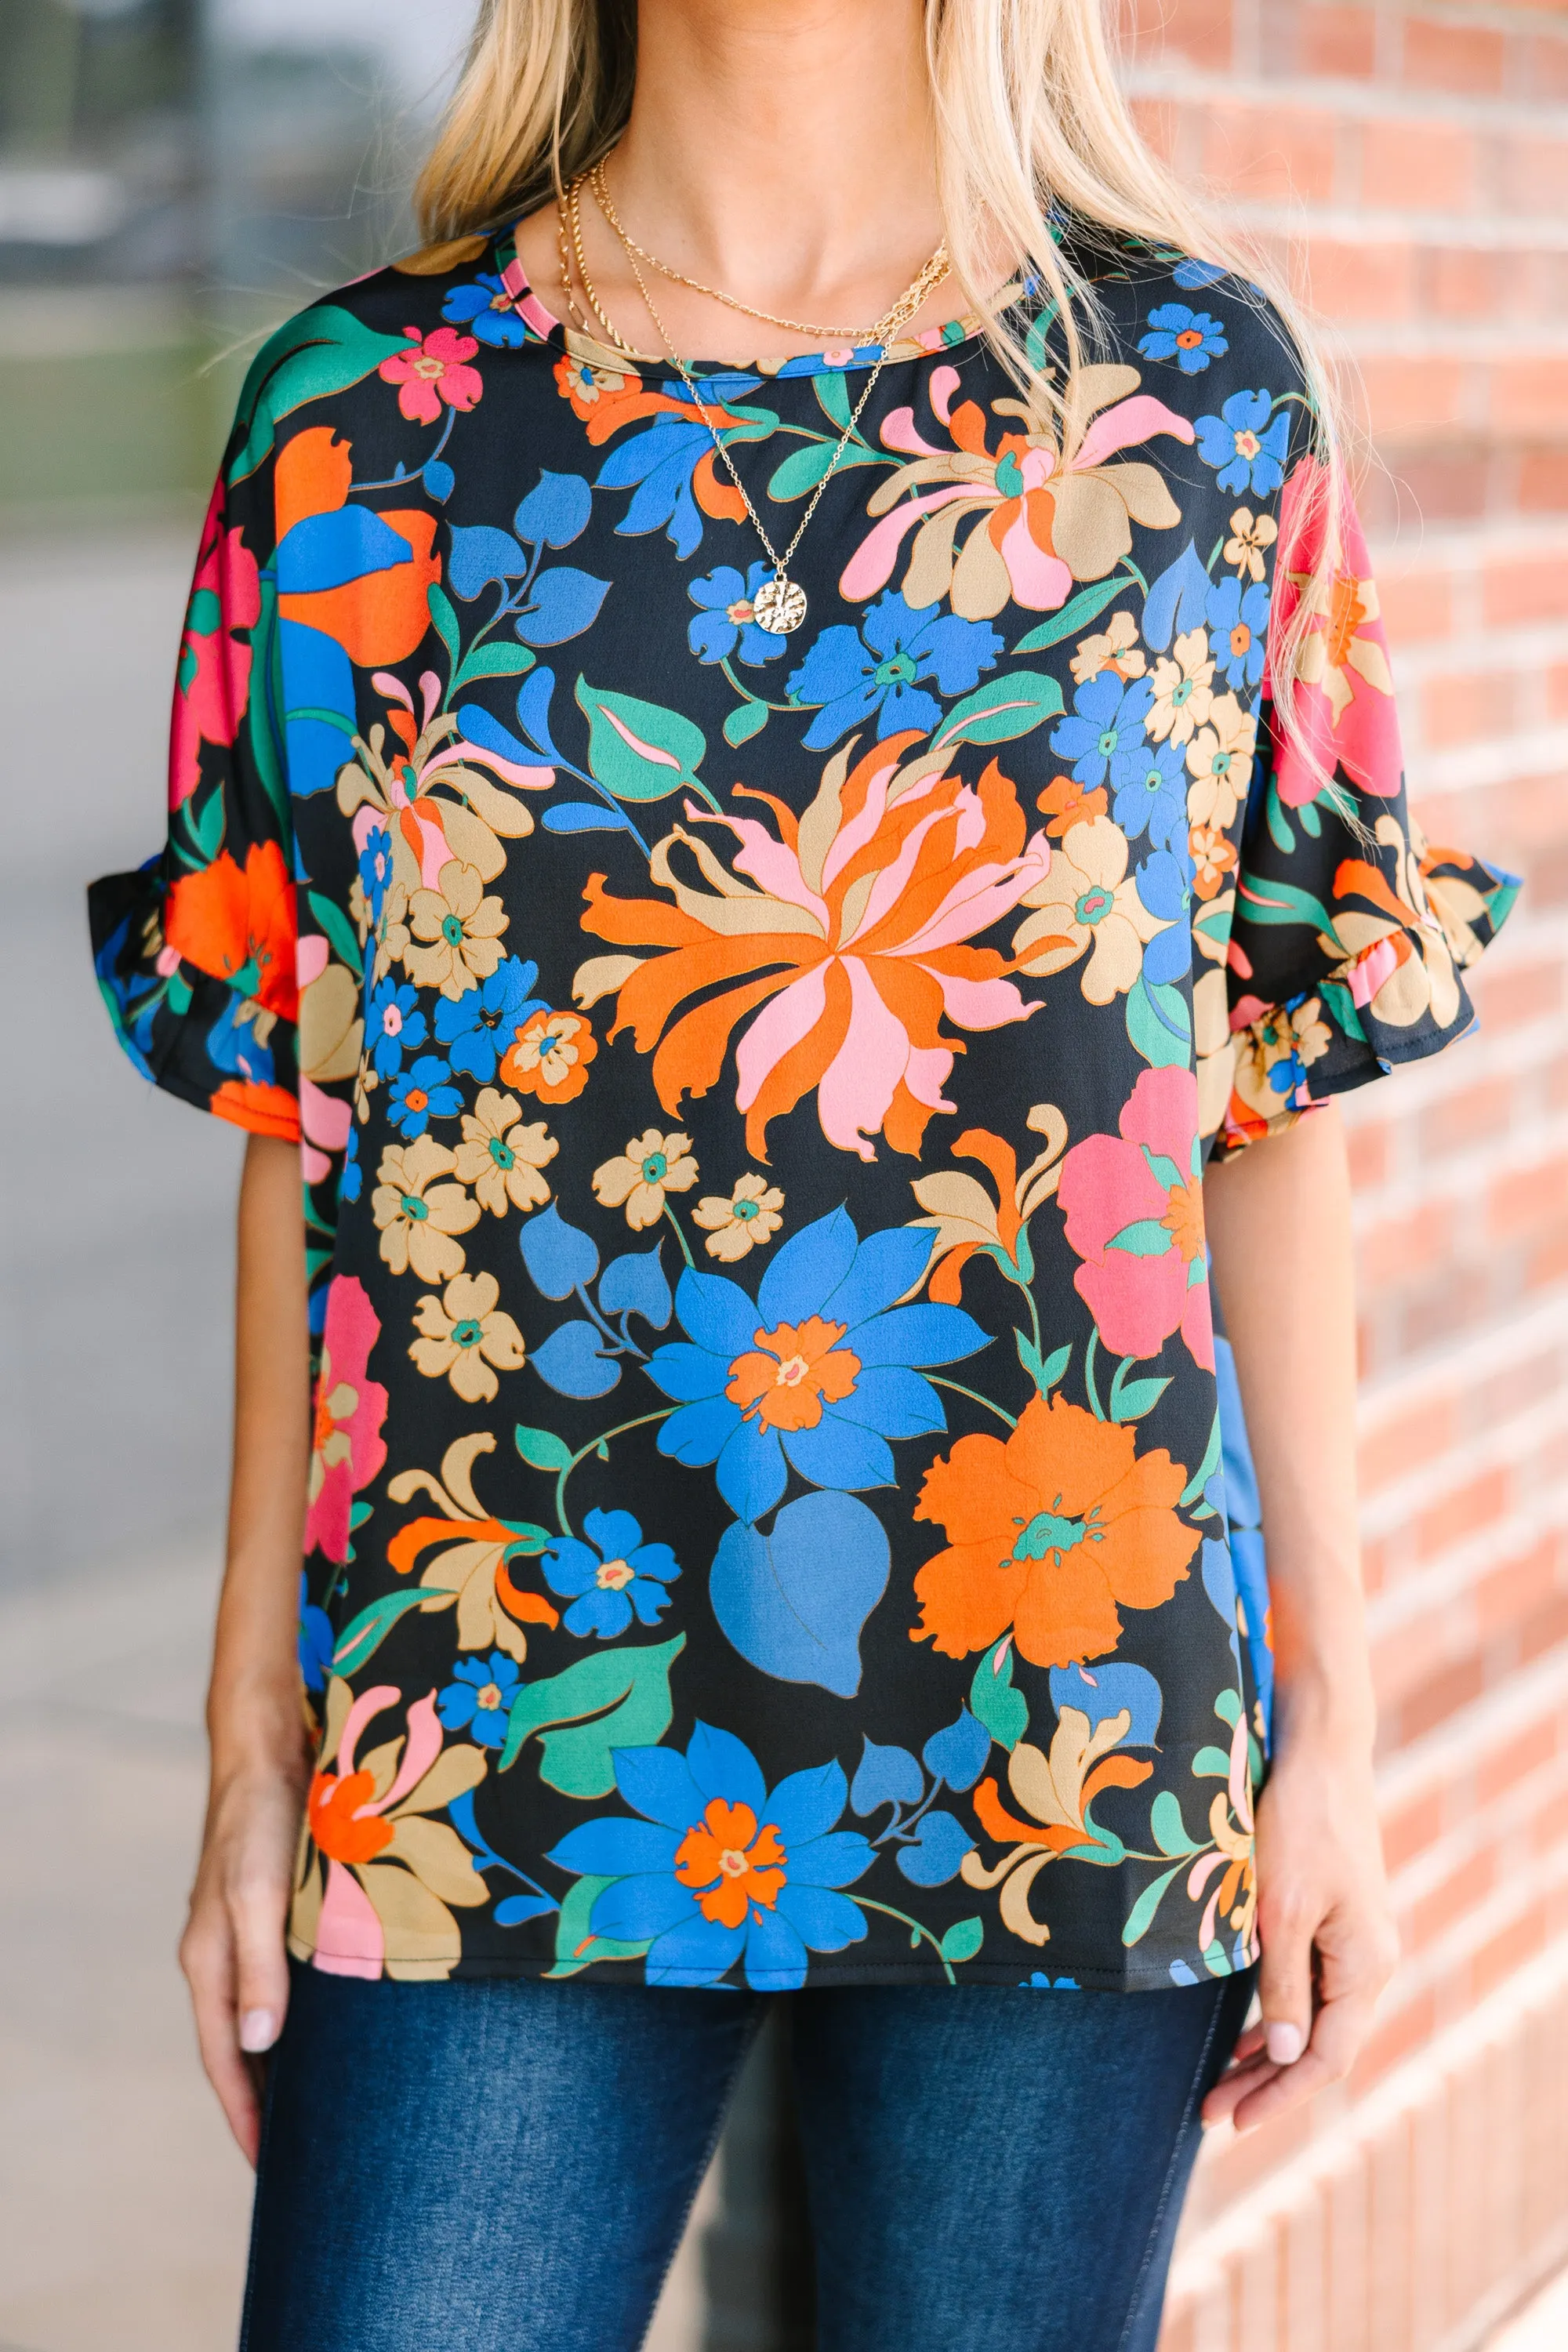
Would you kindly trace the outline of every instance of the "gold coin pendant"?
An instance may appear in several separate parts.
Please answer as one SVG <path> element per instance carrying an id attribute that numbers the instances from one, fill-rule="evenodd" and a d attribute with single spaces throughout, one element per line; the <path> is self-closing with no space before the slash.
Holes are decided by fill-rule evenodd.
<path id="1" fill-rule="evenodd" d="M 788 635 L 799 627 L 806 615 L 807 601 L 804 589 L 781 572 L 763 583 L 752 600 L 752 616 L 756 625 L 770 635 Z"/>

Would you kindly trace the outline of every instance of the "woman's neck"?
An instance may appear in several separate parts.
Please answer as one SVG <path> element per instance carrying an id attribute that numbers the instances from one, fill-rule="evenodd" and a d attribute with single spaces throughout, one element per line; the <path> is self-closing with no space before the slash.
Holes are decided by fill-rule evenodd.
<path id="1" fill-rule="evenodd" d="M 924 52 L 922 0 L 795 0 L 784 9 L 763 0 L 640 0 L 637 89 L 628 126 L 606 169 L 613 203 L 629 236 L 682 273 L 781 316 L 831 327 L 861 326 L 882 316 L 926 261 L 942 236 L 935 178 L 933 117 Z M 821 343 L 756 322 L 644 269 L 656 306 L 679 352 L 706 359 L 784 356 Z M 628 341 L 653 352 L 661 346 L 620 243 L 585 191 L 580 212 L 586 266 L 604 307 Z M 519 239 L 524 265 L 548 305 L 561 306 L 553 207 L 527 223 Z M 947 280 L 913 324 L 928 327 L 963 306 Z"/>

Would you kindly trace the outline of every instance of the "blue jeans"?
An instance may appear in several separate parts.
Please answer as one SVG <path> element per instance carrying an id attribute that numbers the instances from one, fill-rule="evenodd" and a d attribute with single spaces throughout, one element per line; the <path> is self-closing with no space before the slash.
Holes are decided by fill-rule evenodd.
<path id="1" fill-rule="evenodd" d="M 1198 2104 L 1227 2058 L 1251 1995 L 1251 1974 L 1192 1988 L 1138 1993 L 876 1986 L 774 1996 L 500 1979 L 416 1985 L 342 1979 L 300 1968 L 269 2078 L 241 2352 L 636 2352 L 717 2137 L 730 2090 L 768 2003 L 785 2000 L 815 2244 L 820 2352 L 1153 2352 L 1174 2227 L 1199 2138 Z"/>

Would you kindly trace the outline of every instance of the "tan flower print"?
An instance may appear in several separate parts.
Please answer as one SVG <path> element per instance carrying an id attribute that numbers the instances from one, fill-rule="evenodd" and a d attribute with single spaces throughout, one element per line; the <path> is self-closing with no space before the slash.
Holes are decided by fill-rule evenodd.
<path id="1" fill-rule="evenodd" d="M 473 1186 L 479 1204 L 498 1217 L 505 1215 L 508 1204 L 523 1211 L 544 1205 L 551 1191 L 541 1171 L 560 1148 L 542 1122 L 521 1124 L 521 1107 L 513 1097 L 488 1086 L 479 1092 L 472 1113 L 462 1116 L 463 1141 L 455 1149 L 455 1171 L 461 1182 Z"/>
<path id="2" fill-rule="evenodd" d="M 1140 973 L 1144 946 L 1168 923 L 1144 908 L 1133 879 L 1128 876 L 1129 850 L 1125 835 L 1107 816 L 1098 816 L 1071 825 L 1054 852 L 1047 877 L 1028 892 L 1022 903 L 1033 910 L 1014 936 L 1013 953 L 1022 971 L 1039 978 L 1062 971 L 1089 950 L 1089 958 L 1079 982 L 1086 1002 L 1102 1006 L 1131 989 Z"/>
<path id="3" fill-rule="evenodd" d="M 1079 685 L 1085 684 L 1107 669 L 1128 680 L 1145 675 L 1146 655 L 1137 644 L 1137 625 L 1131 613 L 1121 612 L 1113 614 L 1106 631 L 1080 641 L 1070 664 L 1072 677 Z"/>
<path id="4" fill-rule="evenodd" d="M 1238 507 L 1228 519 L 1231 534 L 1223 549 L 1224 561 L 1255 583 L 1261 584 L 1266 575 L 1265 551 L 1278 538 L 1278 524 L 1270 515 L 1256 516 L 1246 507 Z"/>
<path id="5" fill-rule="evenodd" d="M 426 944 L 410 945 L 405 958 L 409 975 L 417 986 L 438 988 L 442 994 L 454 1001 L 495 971 L 502 955 L 499 939 L 510 922 L 500 898 L 485 896 L 479 868 L 452 859 L 440 868 L 437 889 L 415 889 L 409 899 L 410 923 L 415 940 Z"/>
<path id="6" fill-rule="evenodd" d="M 454 1236 L 469 1230 L 479 1221 L 479 1208 L 458 1183 L 435 1181 L 451 1176 L 456 1163 L 453 1153 L 426 1134 L 407 1146 L 389 1146 L 383 1154 L 372 1199 L 373 1219 L 380 1231 L 379 1255 L 395 1275 L 411 1270 L 424 1282 L 446 1282 L 463 1272 L 467 1254 Z"/>
<path id="7" fill-rule="evenodd" d="M 496 1370 L 521 1370 L 526 1359 L 523 1335 L 510 1315 L 499 1308 L 500 1285 L 491 1274 L 459 1275 L 447 1284 L 442 1298 L 427 1294 L 421 1297 L 413 1321 L 422 1336 L 410 1344 L 409 1353 L 420 1372 L 429 1378 L 447 1378 L 455 1392 L 468 1403 L 490 1402 L 499 1391 Z"/>
<path id="8" fill-rule="evenodd" d="M 750 1172 L 738 1180 L 730 1197 L 704 1196 L 692 1213 L 692 1222 L 707 1233 L 706 1253 L 726 1264 L 734 1263 L 748 1255 L 753 1247 L 766 1244 L 781 1227 L 784 1196 L 780 1189 L 768 1185 L 764 1177 Z"/>
<path id="9" fill-rule="evenodd" d="M 1242 709 L 1235 695 L 1228 692 L 1211 699 L 1207 724 L 1199 729 L 1187 746 L 1186 765 L 1194 781 L 1188 792 L 1188 815 L 1192 825 L 1211 827 L 1222 833 L 1228 831 L 1248 787 L 1256 740 L 1256 719 Z"/>
<path id="10" fill-rule="evenodd" d="M 1145 720 L 1146 730 L 1153 740 L 1180 745 L 1190 741 L 1195 728 L 1209 718 L 1215 663 L 1210 656 L 1206 629 L 1199 628 L 1175 638 L 1172 657 L 1162 656 L 1156 661 L 1152 676 L 1153 700 Z"/>
<path id="11" fill-rule="evenodd" d="M 596 1057 L 597 1046 L 589 1021 L 575 1012 L 542 1009 L 514 1032 L 514 1041 L 501 1058 L 499 1075 L 508 1082 L 548 1103 L 557 1104 L 576 1098 L 588 1083 L 588 1066 Z"/>
<path id="12" fill-rule="evenodd" d="M 697 1181 L 698 1161 L 690 1154 L 690 1139 L 682 1133 L 663 1134 L 652 1128 L 629 1142 L 625 1155 L 610 1159 L 595 1171 L 591 1183 L 597 1198 L 605 1207 L 624 1207 L 627 1222 L 634 1230 L 642 1230 L 654 1223 L 664 1212 L 667 1193 L 686 1192 Z"/>
<path id="13" fill-rule="evenodd" d="M 1215 898 L 1225 883 L 1225 877 L 1237 866 L 1237 853 L 1226 834 L 1213 826 L 1200 824 L 1190 827 L 1189 847 L 1194 866 L 1194 887 L 1200 898 L 1205 900 Z"/>

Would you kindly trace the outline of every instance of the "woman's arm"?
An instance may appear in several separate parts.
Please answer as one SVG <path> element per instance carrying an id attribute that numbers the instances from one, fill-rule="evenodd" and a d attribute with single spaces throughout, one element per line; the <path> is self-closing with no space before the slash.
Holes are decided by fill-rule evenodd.
<path id="1" fill-rule="evenodd" d="M 1239 2128 L 1252 2128 L 1344 2074 L 1353 2062 L 1398 1952 L 1383 1870 L 1372 1762 L 1374 1707 L 1361 1589 L 1355 1499 L 1355 1337 L 1350 1189 L 1342 1126 L 1331 1102 L 1205 1178 L 1205 1202 L 1213 1268 L 1235 1357 L 1261 1499 L 1276 1654 L 1275 1751 L 1258 1820 L 1262 2023 L 1241 2039 L 1235 2065 L 1205 2103 L 1206 2123 L 1232 2115 Z"/>
<path id="2" fill-rule="evenodd" d="M 248 1142 L 239 1196 L 234 1442 L 226 1571 L 219 1607 L 207 1711 L 211 1774 L 204 1841 L 179 1958 L 191 1989 L 204 2065 L 240 2147 L 254 2163 L 260 2129 L 257 2086 L 247 2055 L 272 2046 L 289 1998 L 284 1929 L 308 1762 L 296 1654 L 297 1603 L 310 1448 L 309 1339 L 299 1150 L 295 1144 L 253 1136 Z"/>

